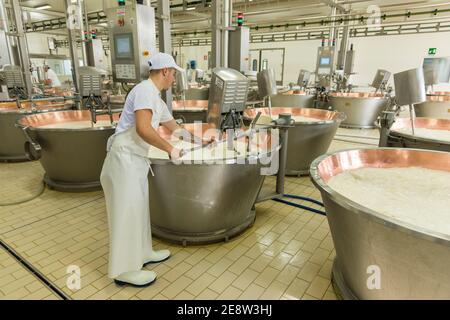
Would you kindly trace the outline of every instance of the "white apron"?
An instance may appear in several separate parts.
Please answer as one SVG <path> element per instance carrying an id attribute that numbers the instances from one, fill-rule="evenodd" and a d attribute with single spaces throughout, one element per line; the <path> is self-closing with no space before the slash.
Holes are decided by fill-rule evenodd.
<path id="1" fill-rule="evenodd" d="M 152 250 L 152 243 L 150 219 L 148 179 L 148 174 L 151 169 L 150 160 L 146 157 L 149 145 L 138 136 L 135 126 L 130 128 L 111 137 L 108 143 L 110 147 L 103 165 L 100 180 L 104 191 L 108 218 L 110 243 L 108 277 L 115 278 L 124 272 L 141 270 L 144 263 Z"/>

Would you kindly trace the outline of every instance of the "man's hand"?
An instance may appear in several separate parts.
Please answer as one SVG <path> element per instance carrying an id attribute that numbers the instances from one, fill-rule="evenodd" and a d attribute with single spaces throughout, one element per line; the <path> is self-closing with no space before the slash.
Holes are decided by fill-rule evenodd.
<path id="1" fill-rule="evenodd" d="M 169 154 L 169 158 L 174 161 L 178 160 L 184 156 L 184 151 L 181 149 L 176 148 L 172 148 L 171 152 Z"/>

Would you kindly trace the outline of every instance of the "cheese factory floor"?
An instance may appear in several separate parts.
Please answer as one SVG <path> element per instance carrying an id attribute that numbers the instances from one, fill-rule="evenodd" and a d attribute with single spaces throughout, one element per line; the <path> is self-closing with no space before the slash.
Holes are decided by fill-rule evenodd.
<path id="1" fill-rule="evenodd" d="M 47 189 L 38 197 L 22 204 L 8 205 L 3 204 L 24 200 L 40 192 L 43 170 L 39 162 L 0 164 L 0 239 L 3 244 L 0 248 L 0 299 L 233 299 L 337 299 L 329 280 L 334 253 L 333 244 L 326 217 L 272 201 L 267 201 L 257 205 L 255 224 L 242 234 L 225 243 L 184 247 L 168 243 L 154 238 L 154 247 L 158 249 L 169 248 L 173 256 L 165 262 L 146 267 L 157 272 L 158 277 L 155 283 L 145 288 L 136 288 L 116 285 L 106 276 L 108 253 L 108 232 L 104 198 L 102 191 L 83 193 L 63 193 Z M 340 129 L 329 151 L 378 145 L 378 130 Z M 305 196 L 321 200 L 320 193 L 316 190 L 308 177 L 287 177 L 285 187 L 285 193 Z M 68 266 L 77 265 L 81 271 L 81 289 L 74 291 L 68 288 Z M 274 187 L 275 179 L 269 176 L 264 185 Z M 305 202 L 299 202 L 317 209 L 322 208 Z"/>

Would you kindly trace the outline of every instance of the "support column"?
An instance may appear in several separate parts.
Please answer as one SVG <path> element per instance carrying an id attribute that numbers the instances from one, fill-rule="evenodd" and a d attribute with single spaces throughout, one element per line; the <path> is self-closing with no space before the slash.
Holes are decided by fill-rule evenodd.
<path id="1" fill-rule="evenodd" d="M 32 87 L 30 65 L 29 56 L 28 52 L 26 36 L 24 30 L 22 18 L 22 11 L 19 4 L 19 0 L 12 0 L 12 7 L 15 20 L 16 24 L 16 34 L 17 36 L 20 55 L 20 63 L 22 70 L 22 74 L 28 98 L 31 98 L 32 94 Z"/>
<path id="2" fill-rule="evenodd" d="M 77 42 L 78 38 L 82 41 L 84 36 L 82 27 L 83 21 L 80 4 L 79 0 L 65 0 L 66 10 L 66 24 L 68 31 L 68 37 L 69 49 L 72 62 L 72 76 L 75 89 L 76 92 L 79 92 L 80 85 L 79 76 L 78 78 L 79 70 L 79 58 Z M 85 60 L 83 56 L 83 61 Z"/>
<path id="3" fill-rule="evenodd" d="M 159 41 L 159 51 L 165 53 L 172 54 L 171 35 L 170 12 L 170 0 L 158 0 L 158 13 L 157 17 L 158 19 Z M 162 93 L 162 97 L 164 101 L 165 101 L 170 112 L 172 112 L 172 99 L 173 101 L 172 89 L 171 88 Z"/>

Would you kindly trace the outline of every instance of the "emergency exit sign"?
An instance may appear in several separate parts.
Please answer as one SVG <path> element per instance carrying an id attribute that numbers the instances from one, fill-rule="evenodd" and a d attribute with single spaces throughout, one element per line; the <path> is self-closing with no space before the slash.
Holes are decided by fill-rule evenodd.
<path id="1" fill-rule="evenodd" d="M 437 48 L 429 48 L 428 53 L 430 55 L 435 55 L 437 52 Z"/>

